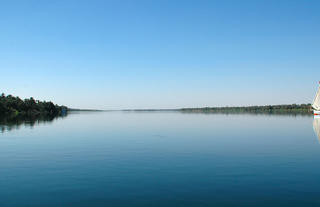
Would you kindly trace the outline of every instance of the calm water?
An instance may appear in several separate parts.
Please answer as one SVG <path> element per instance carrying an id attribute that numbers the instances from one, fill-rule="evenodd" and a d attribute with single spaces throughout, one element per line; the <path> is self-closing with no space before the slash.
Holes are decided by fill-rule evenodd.
<path id="1" fill-rule="evenodd" d="M 320 145 L 313 129 L 313 117 L 264 115 L 247 115 L 185 114 L 174 112 L 105 112 L 72 114 L 62 119 L 56 119 L 51 122 L 42 122 L 33 126 L 23 125 L 16 129 L 8 130 L 5 127 L 0 135 L 0 207 L 54 207 L 137 206 L 141 207 L 162 206 L 186 207 L 217 206 L 320 206 Z"/>

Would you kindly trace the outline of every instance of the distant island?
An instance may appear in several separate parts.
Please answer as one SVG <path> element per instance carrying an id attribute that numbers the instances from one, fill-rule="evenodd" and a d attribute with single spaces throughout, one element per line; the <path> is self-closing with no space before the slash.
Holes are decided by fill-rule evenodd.
<path id="1" fill-rule="evenodd" d="M 61 106 L 54 104 L 51 102 L 35 100 L 34 98 L 25 99 L 23 100 L 18 97 L 12 96 L 13 95 L 8 95 L 6 96 L 3 92 L 0 97 L 0 115 L 3 116 L 36 116 L 41 115 L 56 116 L 61 115 L 67 112 L 68 108 L 64 106 Z"/>
<path id="2" fill-rule="evenodd" d="M 312 109 L 311 104 L 292 104 L 288 105 L 274 105 L 258 106 L 254 106 L 232 107 L 214 107 L 192 108 L 184 108 L 180 109 L 180 111 L 188 113 L 254 113 L 259 114 L 257 113 L 270 114 L 312 114 Z"/>
<path id="3" fill-rule="evenodd" d="M 121 110 L 119 111 L 130 112 L 159 112 L 172 111 L 186 113 L 210 113 L 233 114 L 241 113 L 260 114 L 290 114 L 294 115 L 297 114 L 304 115 L 308 115 L 312 114 L 312 108 L 311 104 L 286 104 L 284 105 L 277 105 L 255 106 L 250 106 L 228 107 L 211 107 L 191 108 L 169 109 L 129 109 Z"/>

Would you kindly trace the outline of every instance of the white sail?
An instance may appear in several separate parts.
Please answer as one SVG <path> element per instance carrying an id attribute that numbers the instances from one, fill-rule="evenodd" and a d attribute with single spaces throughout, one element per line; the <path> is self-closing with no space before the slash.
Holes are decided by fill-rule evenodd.
<path id="1" fill-rule="evenodd" d="M 317 110 L 320 110 L 320 88 L 319 86 L 317 93 L 313 102 L 312 107 Z"/>

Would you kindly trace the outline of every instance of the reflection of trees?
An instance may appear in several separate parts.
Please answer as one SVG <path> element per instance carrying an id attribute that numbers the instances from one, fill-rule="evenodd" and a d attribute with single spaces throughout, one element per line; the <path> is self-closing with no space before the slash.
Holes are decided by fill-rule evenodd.
<path id="1" fill-rule="evenodd" d="M 56 119 L 63 118 L 68 115 L 66 113 L 62 115 L 47 115 L 49 114 L 41 115 L 16 115 L 4 116 L 0 116 L 0 130 L 2 133 L 6 131 L 10 131 L 14 129 L 18 129 L 22 126 L 21 125 L 33 127 L 36 125 L 44 123 L 49 123 Z"/>

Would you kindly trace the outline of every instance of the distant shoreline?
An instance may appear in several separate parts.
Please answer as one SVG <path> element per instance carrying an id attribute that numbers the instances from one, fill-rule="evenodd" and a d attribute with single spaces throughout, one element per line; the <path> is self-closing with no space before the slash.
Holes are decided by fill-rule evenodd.
<path id="1" fill-rule="evenodd" d="M 234 107 L 214 107 L 192 108 L 183 108 L 179 110 L 183 112 L 198 113 L 248 113 L 279 114 L 312 114 L 312 109 L 311 104 L 289 104 L 285 105 L 274 105 L 256 106 Z"/>
<path id="2" fill-rule="evenodd" d="M 281 105 L 276 105 L 254 106 L 250 106 L 228 107 L 209 107 L 191 108 L 169 109 L 134 109 L 112 110 L 107 110 L 110 111 L 114 111 L 135 112 L 148 112 L 173 111 L 187 113 L 222 113 L 227 114 L 225 113 L 234 114 L 246 113 L 255 114 L 303 114 L 307 115 L 312 114 L 312 109 L 311 104 L 285 104 Z"/>
<path id="3" fill-rule="evenodd" d="M 70 110 L 70 112 L 75 111 L 75 112 L 80 111 L 87 112 L 85 111 L 90 112 L 101 112 L 106 111 L 108 110 L 104 110 L 92 109 L 79 109 L 71 108 L 67 108 L 68 113 Z"/>
<path id="4" fill-rule="evenodd" d="M 207 107 L 189 108 L 167 109 L 131 109 L 109 110 L 89 109 L 85 109 L 69 108 L 65 106 L 61 106 L 54 104 L 50 102 L 34 100 L 33 98 L 23 100 L 17 97 L 10 95 L 5 96 L 4 94 L 1 94 L 0 99 L 0 116 L 27 116 L 44 115 L 57 116 L 66 114 L 68 112 L 105 112 L 110 111 L 137 112 L 158 112 L 173 111 L 187 113 L 224 113 L 237 114 L 242 113 L 261 114 L 312 114 L 312 108 L 311 104 L 290 104 L 274 105 L 256 106 L 218 107 Z"/>

